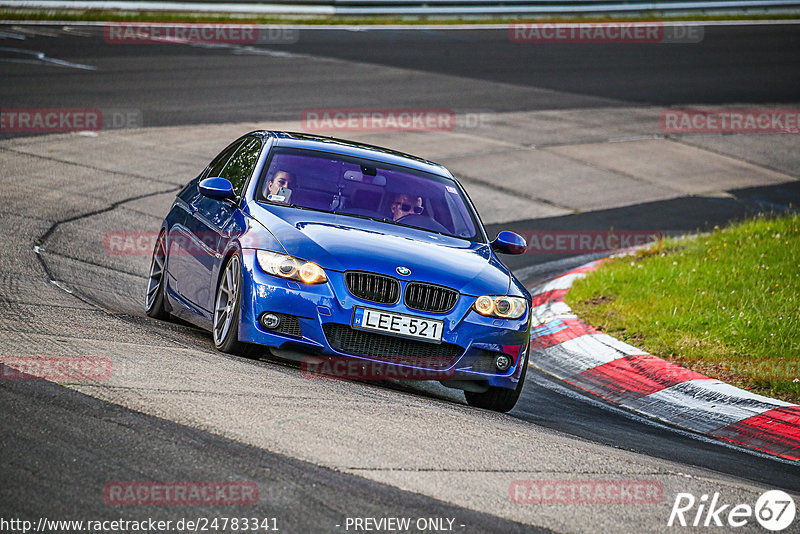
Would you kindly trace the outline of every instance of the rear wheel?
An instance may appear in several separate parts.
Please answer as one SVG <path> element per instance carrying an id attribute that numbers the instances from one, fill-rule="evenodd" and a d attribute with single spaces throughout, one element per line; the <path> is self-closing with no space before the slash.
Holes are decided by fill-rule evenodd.
<path id="1" fill-rule="evenodd" d="M 155 245 L 151 262 L 150 271 L 146 291 L 145 308 L 146 314 L 150 317 L 163 320 L 168 320 L 171 316 L 166 310 L 164 304 L 164 289 L 166 273 L 166 243 L 165 234 L 162 232 L 159 236 Z"/>
<path id="2" fill-rule="evenodd" d="M 480 393 L 464 391 L 466 401 L 471 406 L 501 412 L 508 412 L 515 406 L 521 393 L 524 383 L 527 371 L 528 363 L 528 356 L 527 352 L 524 358 L 522 371 L 516 388 L 511 389 L 496 387 L 491 387 L 485 392 Z"/>

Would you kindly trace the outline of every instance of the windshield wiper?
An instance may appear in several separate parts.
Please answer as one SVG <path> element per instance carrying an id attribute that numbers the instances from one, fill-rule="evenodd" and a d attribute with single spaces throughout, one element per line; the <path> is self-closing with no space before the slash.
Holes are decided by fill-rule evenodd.
<path id="1" fill-rule="evenodd" d="M 329 212 L 336 215 L 340 215 L 369 220 L 377 221 L 379 222 L 388 220 L 387 219 L 383 219 L 361 214 L 355 214 L 343 211 L 333 211 Z"/>
<path id="2" fill-rule="evenodd" d="M 442 232 L 408 224 L 397 221 L 391 219 L 385 218 L 380 220 L 395 225 L 396 225 L 414 229 L 437 234 L 442 235 L 448 237 L 452 237 L 460 239 L 465 239 L 465 238 Z"/>

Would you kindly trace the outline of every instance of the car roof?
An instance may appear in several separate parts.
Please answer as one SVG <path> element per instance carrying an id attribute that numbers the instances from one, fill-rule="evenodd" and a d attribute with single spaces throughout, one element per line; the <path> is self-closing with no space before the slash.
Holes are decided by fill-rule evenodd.
<path id="1" fill-rule="evenodd" d="M 446 177 L 453 178 L 452 174 L 443 166 L 422 158 L 390 149 L 348 140 L 336 138 L 296 132 L 259 130 L 246 135 L 257 135 L 263 138 L 275 138 L 275 146 L 321 151 L 356 157 L 397 165 L 427 172 Z"/>

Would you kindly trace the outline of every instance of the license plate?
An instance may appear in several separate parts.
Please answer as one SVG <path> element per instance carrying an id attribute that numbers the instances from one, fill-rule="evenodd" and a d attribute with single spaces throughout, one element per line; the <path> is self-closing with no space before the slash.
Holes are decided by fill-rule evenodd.
<path id="1" fill-rule="evenodd" d="M 401 314 L 372 309 L 356 307 L 354 311 L 352 323 L 353 328 L 383 332 L 400 336 L 440 343 L 441 342 L 444 328 L 444 322 L 439 320 Z"/>

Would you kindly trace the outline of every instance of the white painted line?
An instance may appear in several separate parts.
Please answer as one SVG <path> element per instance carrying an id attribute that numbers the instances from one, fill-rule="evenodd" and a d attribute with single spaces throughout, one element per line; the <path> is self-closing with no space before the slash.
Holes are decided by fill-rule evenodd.
<path id="1" fill-rule="evenodd" d="M 9 39 L 24 40 L 27 38 L 23 35 L 0 31 L 0 39 Z"/>
<path id="2" fill-rule="evenodd" d="M 62 290 L 69 294 L 72 294 L 72 291 L 65 285 L 60 282 L 55 280 L 51 280 L 50 282 L 57 287 Z"/>
<path id="3" fill-rule="evenodd" d="M 22 25 L 17 25 L 12 27 L 12 30 L 24 34 L 34 36 L 57 37 L 61 35 L 58 30 L 54 30 L 49 28 L 33 27 L 26 27 Z"/>
<path id="4" fill-rule="evenodd" d="M 0 52 L 8 52 L 14 54 L 18 54 L 22 56 L 30 56 L 30 59 L 13 57 L 9 58 L 4 57 L 0 57 L 0 61 L 15 63 L 44 64 L 78 69 L 83 70 L 97 70 L 97 67 L 76 63 L 66 61 L 48 57 L 43 52 L 9 47 L 0 47 Z"/>

